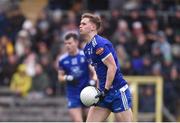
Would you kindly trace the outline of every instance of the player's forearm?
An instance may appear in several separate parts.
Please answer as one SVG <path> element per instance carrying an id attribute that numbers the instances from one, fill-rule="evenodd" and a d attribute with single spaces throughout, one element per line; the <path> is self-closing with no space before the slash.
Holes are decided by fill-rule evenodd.
<path id="1" fill-rule="evenodd" d="M 61 70 L 59 70 L 58 73 L 58 78 L 59 82 L 64 83 L 65 82 L 65 78 L 64 75 L 65 77 L 65 72 Z"/>
<path id="2" fill-rule="evenodd" d="M 114 79 L 114 78 L 116 71 L 117 67 L 114 65 L 112 65 L 108 67 L 106 79 L 105 88 L 109 90 L 111 86 Z"/>
<path id="3" fill-rule="evenodd" d="M 93 68 L 90 64 L 89 67 L 91 75 L 91 79 L 92 79 L 96 81 L 97 81 L 97 77 L 96 73 L 94 69 L 94 66 Z"/>
<path id="4" fill-rule="evenodd" d="M 95 72 L 92 77 L 93 80 L 97 81 L 97 76 Z"/>

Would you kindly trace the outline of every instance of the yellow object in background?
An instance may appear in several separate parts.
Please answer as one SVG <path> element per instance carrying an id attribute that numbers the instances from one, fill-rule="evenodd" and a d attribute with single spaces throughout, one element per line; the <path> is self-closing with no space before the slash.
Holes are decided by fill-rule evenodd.
<path id="1" fill-rule="evenodd" d="M 13 75 L 10 85 L 11 92 L 12 91 L 15 93 L 20 95 L 24 97 L 25 96 L 27 95 L 32 85 L 32 77 L 30 77 L 30 76 L 26 74 L 26 66 L 24 64 L 20 64 L 22 65 L 19 65 L 17 72 Z"/>

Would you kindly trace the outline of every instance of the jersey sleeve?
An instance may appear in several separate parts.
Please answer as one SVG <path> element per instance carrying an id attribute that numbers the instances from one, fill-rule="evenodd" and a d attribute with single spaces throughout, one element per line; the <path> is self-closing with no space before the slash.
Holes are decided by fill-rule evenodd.
<path id="1" fill-rule="evenodd" d="M 64 70 L 65 68 L 64 69 L 64 65 L 62 61 L 63 60 L 59 60 L 58 65 L 58 69 L 60 70 Z"/>
<path id="2" fill-rule="evenodd" d="M 97 55 L 103 62 L 111 53 L 111 52 L 107 44 L 103 44 L 102 42 L 102 44 L 98 43 L 95 47 L 95 55 Z"/>

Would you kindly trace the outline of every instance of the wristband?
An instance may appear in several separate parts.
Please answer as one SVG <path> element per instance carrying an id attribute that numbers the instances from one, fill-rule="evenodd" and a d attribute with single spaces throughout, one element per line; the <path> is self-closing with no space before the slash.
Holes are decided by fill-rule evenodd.
<path id="1" fill-rule="evenodd" d="M 110 91 L 109 90 L 105 88 L 104 91 L 105 95 L 106 94 Z"/>
<path id="2" fill-rule="evenodd" d="M 89 83 L 90 85 L 94 86 L 96 83 L 96 81 L 94 80 L 90 80 Z"/>
<path id="3" fill-rule="evenodd" d="M 75 78 L 71 75 L 65 75 L 65 77 L 64 77 L 66 81 L 71 81 Z"/>

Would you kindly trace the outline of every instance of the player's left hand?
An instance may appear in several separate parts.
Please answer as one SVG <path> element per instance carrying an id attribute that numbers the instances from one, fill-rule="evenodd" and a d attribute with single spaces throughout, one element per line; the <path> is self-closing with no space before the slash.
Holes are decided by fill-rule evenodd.
<path id="1" fill-rule="evenodd" d="M 100 102 L 104 99 L 107 94 L 108 94 L 109 90 L 105 88 L 104 91 L 99 91 L 99 93 L 96 97 L 95 95 L 95 98 L 99 98 L 99 101 L 97 102 Z"/>

